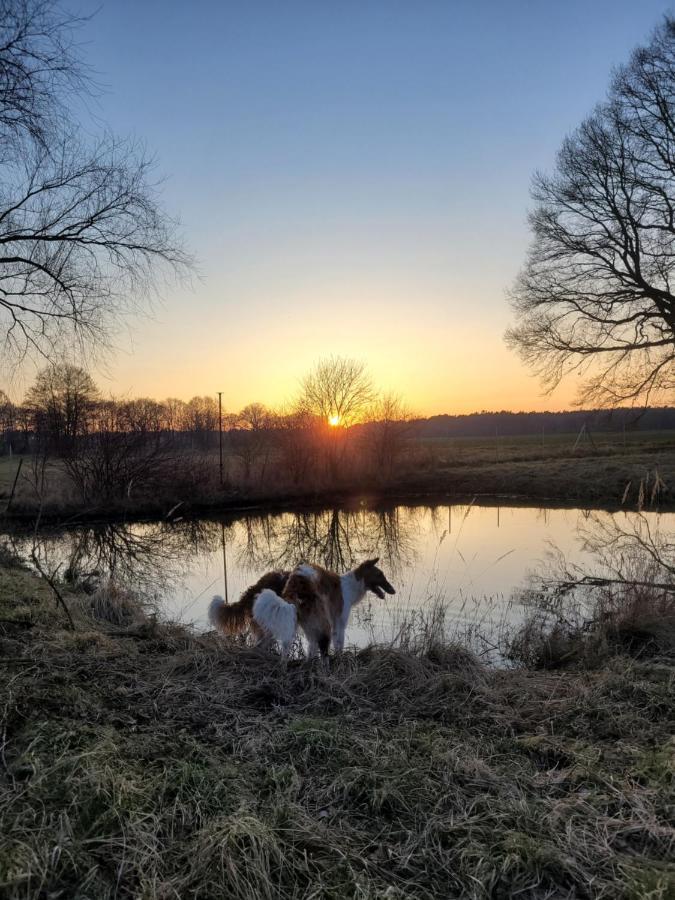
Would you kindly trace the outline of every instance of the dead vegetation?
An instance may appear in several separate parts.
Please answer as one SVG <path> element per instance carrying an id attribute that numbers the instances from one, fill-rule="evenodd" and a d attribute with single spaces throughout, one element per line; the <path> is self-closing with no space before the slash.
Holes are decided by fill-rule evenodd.
<path id="1" fill-rule="evenodd" d="M 3 698 L 0 767 L 0 889 L 2 897 L 285 898 L 405 897 L 670 898 L 675 890 L 674 841 L 673 647 L 643 658 L 616 651 L 596 667 L 557 672 L 488 669 L 463 649 L 425 640 L 403 651 L 377 647 L 343 654 L 326 673 L 299 660 L 284 669 L 274 657 L 159 622 L 139 611 L 131 622 L 125 612 L 133 599 L 109 592 L 105 602 L 80 593 L 66 596 L 78 630 L 66 632 L 48 586 L 23 569 L 5 566 L 0 583 L 0 678 Z"/>
<path id="2" fill-rule="evenodd" d="M 325 503 L 356 496 L 387 497 L 451 496 L 456 498 L 493 497 L 620 507 L 634 509 L 654 505 L 666 511 L 675 505 L 675 445 L 670 431 L 660 435 L 634 435 L 626 445 L 607 439 L 575 447 L 575 435 L 557 435 L 544 445 L 528 435 L 507 438 L 422 440 L 406 436 L 405 421 L 372 423 L 369 431 L 325 429 L 318 431 L 296 417 L 270 435 L 261 431 L 232 432 L 224 442 L 224 483 L 220 485 L 218 452 L 187 448 L 172 452 L 154 444 L 142 458 L 134 455 L 132 442 L 97 439 L 82 456 L 68 459 L 69 471 L 79 470 L 86 488 L 75 490 L 63 459 L 26 456 L 7 518 L 33 520 L 39 512 L 43 521 L 74 516 L 85 517 L 164 516 L 180 503 L 181 513 L 244 507 L 252 504 Z M 0 512 L 6 509 L 20 461 L 0 456 Z"/>
<path id="3" fill-rule="evenodd" d="M 545 612 L 537 611 L 528 617 L 516 634 L 508 638 L 507 656 L 511 660 L 536 669 L 554 669 L 584 664 L 596 667 L 608 658 L 622 652 L 641 658 L 675 654 L 675 593 L 669 589 L 660 589 L 645 585 L 604 585 L 605 589 L 594 599 L 592 610 L 588 618 L 572 622 L 566 617 L 552 617 Z"/>
<path id="4" fill-rule="evenodd" d="M 537 669 L 584 665 L 596 667 L 615 654 L 624 652 L 640 658 L 675 656 L 675 572 L 673 536 L 640 512 L 628 519 L 591 513 L 578 533 L 585 550 L 593 554 L 594 574 L 587 574 L 582 567 L 570 563 L 559 552 L 553 552 L 548 569 L 530 576 L 530 587 L 521 592 L 520 598 L 530 610 L 523 625 L 513 634 L 504 634 L 502 642 L 506 656 L 512 660 Z"/>

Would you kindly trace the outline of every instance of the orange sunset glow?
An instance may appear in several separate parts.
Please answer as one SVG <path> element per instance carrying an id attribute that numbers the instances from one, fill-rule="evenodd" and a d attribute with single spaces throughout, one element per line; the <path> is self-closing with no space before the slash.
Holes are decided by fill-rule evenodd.
<path id="1" fill-rule="evenodd" d="M 90 370 L 103 396 L 188 399 L 222 392 L 223 409 L 232 412 L 255 402 L 277 409 L 293 401 L 303 376 L 320 360 L 337 354 L 364 363 L 377 390 L 398 395 L 420 416 L 494 410 L 565 410 L 576 401 L 579 378 L 573 374 L 550 395 L 502 338 L 514 319 L 507 300 L 532 241 L 527 222 L 532 173 L 552 165 L 562 136 L 604 96 L 609 71 L 658 17 L 660 3 L 650 0 L 651 12 L 625 4 L 617 32 L 605 32 L 591 55 L 582 45 L 585 38 L 558 16 L 554 32 L 569 41 L 579 62 L 572 79 L 567 65 L 554 66 L 537 32 L 552 33 L 522 8 L 508 25 L 520 37 L 496 72 L 494 52 L 484 49 L 485 79 L 465 79 L 477 58 L 461 35 L 487 32 L 488 44 L 505 53 L 499 22 L 482 19 L 481 4 L 457 14 L 441 5 L 432 14 L 437 26 L 424 28 L 413 6 L 385 15 L 383 6 L 360 10 L 361 28 L 323 10 L 296 29 L 297 11 L 282 25 L 274 14 L 260 31 L 246 10 L 209 9 L 218 52 L 206 50 L 196 22 L 177 4 L 167 20 L 129 5 L 87 3 L 82 24 L 82 59 L 112 87 L 101 91 L 96 114 L 115 134 L 140 134 L 158 158 L 158 214 L 175 224 L 175 254 L 146 297 L 140 269 L 125 282 L 119 269 L 93 306 L 91 336 L 107 346 L 67 343 L 58 353 Z M 13 363 L 0 370 L 0 389 L 18 403 L 45 361 L 41 351 L 30 353 L 30 329 Z M 156 77 L 157 66 L 187 46 L 205 71 L 188 78 L 171 69 Z M 419 58 L 420 66 L 401 69 L 401 58 Z M 142 48 L 136 43 L 141 32 L 151 36 Z M 120 295 L 119 309 L 104 298 Z M 183 119 L 178 129 L 173 117 L 179 108 Z M 286 43 L 277 41 L 277 28 L 284 30 Z M 532 116 L 545 102 L 546 116 Z"/>
<path id="2" fill-rule="evenodd" d="M 181 316 L 166 308 L 156 311 L 161 328 L 152 320 L 141 321 L 129 349 L 123 347 L 96 375 L 103 391 L 124 396 L 177 397 L 185 399 L 222 390 L 226 409 L 238 409 L 255 400 L 275 408 L 289 401 L 297 393 L 299 382 L 318 360 L 348 345 L 350 357 L 364 361 L 377 387 L 403 396 L 410 407 L 423 416 L 444 413 L 465 414 L 486 409 L 560 410 L 570 408 L 576 396 L 576 379 L 570 379 L 550 395 L 544 394 L 538 381 L 504 345 L 502 335 L 508 321 L 505 311 L 495 327 L 477 320 L 472 328 L 442 328 L 429 320 L 398 327 L 401 320 L 389 321 L 379 307 L 367 314 L 368 333 L 353 332 L 352 319 L 334 323 L 329 303 L 323 311 L 303 326 L 303 340 L 298 344 L 292 324 L 262 324 L 255 330 L 256 354 L 251 354 L 243 333 L 228 327 L 224 313 L 221 328 L 204 323 L 193 324 L 194 340 L 173 359 L 167 348 L 179 341 L 184 328 Z M 279 350 L 293 344 L 293 354 L 283 352 L 283 367 L 279 365 Z M 482 333 L 480 348 L 473 345 L 472 334 Z M 321 341 L 329 326 L 333 334 L 330 341 Z M 371 331 L 379 333 L 376 340 L 371 339 Z"/>

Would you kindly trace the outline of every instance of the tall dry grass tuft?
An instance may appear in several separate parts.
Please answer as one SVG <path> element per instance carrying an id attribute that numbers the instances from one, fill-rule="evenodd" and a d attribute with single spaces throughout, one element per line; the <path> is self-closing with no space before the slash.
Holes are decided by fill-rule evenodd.
<path id="1" fill-rule="evenodd" d="M 94 619 L 114 625 L 122 627 L 147 623 L 149 619 L 155 612 L 148 600 L 115 583 L 112 579 L 104 579 L 89 598 L 89 609 Z"/>
<path id="2" fill-rule="evenodd" d="M 595 593 L 585 616 L 555 615 L 540 610 L 529 615 L 515 633 L 505 637 L 503 645 L 504 656 L 512 661 L 537 669 L 552 669 L 581 664 L 594 666 L 603 665 L 609 657 L 619 652 L 626 652 L 640 657 L 657 656 L 675 658 L 675 590 L 661 589 L 648 585 L 626 584 L 622 585 L 605 585 L 602 590 Z"/>
<path id="3" fill-rule="evenodd" d="M 553 561 L 550 570 L 531 576 L 530 587 L 520 594 L 530 611 L 522 626 L 503 640 L 506 658 L 537 668 L 556 668 L 581 663 L 588 665 L 603 664 L 611 654 L 624 651 L 639 656 L 675 656 L 675 573 L 673 537 L 640 513 L 627 520 L 607 514 L 593 513 L 579 532 L 584 550 L 592 555 L 594 574 L 587 574 L 583 568 L 569 564 L 558 550 L 552 556 Z"/>

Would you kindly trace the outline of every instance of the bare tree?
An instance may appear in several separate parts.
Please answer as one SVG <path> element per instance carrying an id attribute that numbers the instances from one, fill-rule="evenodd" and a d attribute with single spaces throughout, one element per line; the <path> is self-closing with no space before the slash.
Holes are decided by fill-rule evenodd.
<path id="1" fill-rule="evenodd" d="M 576 370 L 587 375 L 579 400 L 607 404 L 644 401 L 675 390 L 675 66 L 675 18 L 665 18 L 647 46 L 636 49 L 627 65 L 615 72 L 607 98 L 562 145 L 553 175 L 536 174 L 532 190 L 536 206 L 530 217 L 533 239 L 527 261 L 511 293 L 518 324 L 507 333 L 507 342 L 519 352 L 524 361 L 541 376 L 546 389 L 553 389 L 565 375 Z"/>
<path id="2" fill-rule="evenodd" d="M 5 392 L 0 389 L 0 451 L 4 450 L 4 444 L 9 445 L 11 437 L 11 432 L 15 426 L 16 420 L 16 409 Z"/>
<path id="3" fill-rule="evenodd" d="M 126 424 L 127 429 L 145 435 L 149 441 L 159 442 L 162 437 L 164 412 L 162 404 L 150 398 L 136 398 L 121 404 L 122 421 Z"/>
<path id="4" fill-rule="evenodd" d="M 213 444 L 218 427 L 218 404 L 213 396 L 194 396 L 184 407 L 185 418 L 184 425 L 185 430 L 191 433 L 193 442 L 196 440 L 198 447 L 205 450 Z"/>
<path id="5" fill-rule="evenodd" d="M 70 101 L 90 84 L 76 56 L 72 32 L 80 20 L 63 15 L 58 5 L 40 0 L 0 0 L 0 331 L 5 353 L 15 359 L 30 354 L 53 359 L 74 338 L 82 350 L 105 345 L 121 314 L 157 288 L 161 273 L 184 271 L 190 262 L 176 235 L 175 225 L 161 209 L 152 179 L 152 166 L 140 146 L 105 133 L 92 146 L 69 113 Z"/>
<path id="6" fill-rule="evenodd" d="M 35 431 L 47 439 L 47 444 L 50 449 L 62 450 L 71 448 L 78 437 L 88 430 L 89 419 L 98 396 L 98 390 L 91 376 L 82 368 L 66 363 L 49 366 L 37 374 L 36 381 L 26 396 L 26 404 L 33 412 Z"/>
<path id="7" fill-rule="evenodd" d="M 274 418 L 271 412 L 262 403 L 252 403 L 243 408 L 239 413 L 228 416 L 228 423 L 230 430 L 228 438 L 233 454 L 241 460 L 242 472 L 245 482 L 249 481 L 256 463 L 261 456 L 265 453 L 265 459 L 259 478 L 263 480 L 271 446 L 272 430 Z"/>
<path id="8" fill-rule="evenodd" d="M 47 148 L 54 133 L 59 130 L 59 121 L 68 113 L 67 102 L 73 95 L 89 91 L 90 85 L 86 70 L 78 59 L 75 41 L 76 30 L 84 20 L 80 17 L 65 12 L 50 0 L 0 0 L 0 147 L 4 150 L 15 138 Z"/>
<path id="9" fill-rule="evenodd" d="M 390 393 L 378 397 L 369 410 L 368 418 L 369 422 L 362 438 L 368 449 L 372 464 L 378 477 L 385 479 L 392 476 L 403 453 L 410 430 L 413 416 L 398 395 Z"/>
<path id="10" fill-rule="evenodd" d="M 296 409 L 289 411 L 284 411 L 276 419 L 277 437 L 282 465 L 280 470 L 289 474 L 292 484 L 296 486 L 302 483 L 308 484 L 312 482 L 316 468 L 316 463 L 320 450 L 313 417 L 300 409 Z"/>
<path id="11" fill-rule="evenodd" d="M 175 432 L 180 431 L 185 417 L 185 402 L 176 398 L 167 398 L 163 403 L 163 428 L 168 431 L 173 436 Z"/>
<path id="12" fill-rule="evenodd" d="M 302 383 L 299 404 L 301 409 L 332 425 L 347 427 L 361 420 L 364 416 L 375 396 L 372 384 L 364 363 L 351 359 L 333 356 L 320 362 L 305 378 Z"/>
<path id="13" fill-rule="evenodd" d="M 172 459 L 156 435 L 149 438 L 146 422 L 129 415 L 127 405 L 112 399 L 96 404 L 96 419 L 88 435 L 79 441 L 64 458 L 64 467 L 83 504 L 121 502 L 139 492 L 158 494 L 161 486 L 171 479 L 167 471 Z"/>

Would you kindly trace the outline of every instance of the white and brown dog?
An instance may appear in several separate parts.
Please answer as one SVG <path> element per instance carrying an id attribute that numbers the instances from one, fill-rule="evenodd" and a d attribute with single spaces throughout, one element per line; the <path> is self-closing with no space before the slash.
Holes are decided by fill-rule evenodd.
<path id="1" fill-rule="evenodd" d="M 269 572 L 246 591 L 238 603 L 228 607 L 220 597 L 214 597 L 209 608 L 209 619 L 212 625 L 225 633 L 231 634 L 243 630 L 249 622 L 261 643 L 271 638 L 279 641 L 284 655 L 288 655 L 300 626 L 308 641 L 309 656 L 327 656 L 331 641 L 335 650 L 343 650 L 346 628 L 352 608 L 362 600 L 369 590 L 381 599 L 387 594 L 394 594 L 395 590 L 377 565 L 379 559 L 375 558 L 364 562 L 351 571 L 341 576 L 316 565 L 301 564 L 291 572 Z"/>

